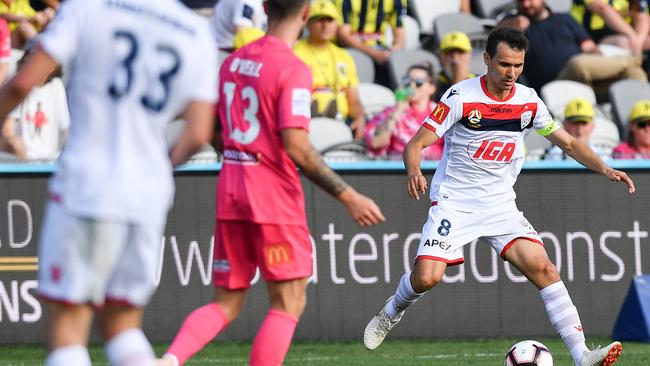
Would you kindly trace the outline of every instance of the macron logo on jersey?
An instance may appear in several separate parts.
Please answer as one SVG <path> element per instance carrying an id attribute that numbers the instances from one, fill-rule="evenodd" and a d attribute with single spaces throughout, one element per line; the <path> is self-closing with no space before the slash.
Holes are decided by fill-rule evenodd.
<path id="1" fill-rule="evenodd" d="M 292 91 L 292 116 L 302 116 L 307 118 L 311 118 L 311 94 L 309 90 L 304 88 L 294 88 Z"/>

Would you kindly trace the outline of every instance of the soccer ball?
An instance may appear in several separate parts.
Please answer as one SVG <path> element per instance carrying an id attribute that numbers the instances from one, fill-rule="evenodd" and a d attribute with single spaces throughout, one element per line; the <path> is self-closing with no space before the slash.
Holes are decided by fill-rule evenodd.
<path id="1" fill-rule="evenodd" d="M 553 366 L 554 364 L 551 352 L 546 346 L 539 342 L 532 340 L 527 340 L 516 343 L 506 352 L 504 366 Z"/>

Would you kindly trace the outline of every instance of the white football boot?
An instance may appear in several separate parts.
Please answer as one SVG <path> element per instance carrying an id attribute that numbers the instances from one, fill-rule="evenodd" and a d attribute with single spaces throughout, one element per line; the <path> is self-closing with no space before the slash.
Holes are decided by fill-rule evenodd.
<path id="1" fill-rule="evenodd" d="M 385 310 L 388 303 L 392 300 L 394 296 L 390 296 L 386 302 L 386 303 L 374 317 L 370 320 L 365 329 L 364 334 L 364 344 L 367 349 L 372 350 L 379 346 L 390 331 L 401 319 L 405 311 L 398 313 L 395 319 L 392 319 L 387 315 Z"/>
<path id="2" fill-rule="evenodd" d="M 604 347 L 600 348 L 600 346 L 593 350 L 588 350 L 584 352 L 580 365 L 581 366 L 609 366 L 615 363 L 622 352 L 622 346 L 620 342 L 616 341 Z"/>

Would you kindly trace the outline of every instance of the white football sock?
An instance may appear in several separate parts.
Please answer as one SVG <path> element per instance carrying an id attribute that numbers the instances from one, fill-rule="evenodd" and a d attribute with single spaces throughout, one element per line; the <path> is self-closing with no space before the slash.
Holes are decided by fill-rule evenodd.
<path id="1" fill-rule="evenodd" d="M 129 329 L 119 334 L 108 341 L 105 347 L 105 352 L 109 361 L 112 366 L 153 366 L 155 363 L 155 355 L 153 349 L 141 329 Z"/>
<path id="2" fill-rule="evenodd" d="M 81 366 L 91 366 L 91 360 L 87 349 L 81 345 L 74 345 L 56 349 L 49 353 L 45 362 L 45 366 L 66 366 L 70 365 Z"/>
<path id="3" fill-rule="evenodd" d="M 553 326 L 560 336 L 565 345 L 570 352 L 576 365 L 579 365 L 584 351 L 588 349 L 585 343 L 585 339 L 581 322 L 576 308 L 572 302 L 567 290 L 562 281 L 560 281 L 540 290 L 540 294 L 544 303 L 549 319 Z"/>
<path id="4" fill-rule="evenodd" d="M 410 282 L 411 270 L 402 276 L 393 298 L 386 306 L 386 312 L 388 316 L 394 319 L 398 314 L 416 302 L 422 297 L 424 293 L 419 294 L 414 291 Z"/>

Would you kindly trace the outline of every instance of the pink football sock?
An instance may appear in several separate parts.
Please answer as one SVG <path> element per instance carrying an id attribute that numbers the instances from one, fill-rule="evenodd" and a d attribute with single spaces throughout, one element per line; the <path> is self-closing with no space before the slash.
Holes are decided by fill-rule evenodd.
<path id="1" fill-rule="evenodd" d="M 281 366 L 289 348 L 298 320 L 292 315 L 277 310 L 271 309 L 268 313 L 256 337 L 252 346 L 250 360 L 250 366 Z"/>
<path id="2" fill-rule="evenodd" d="M 216 304 L 210 303 L 195 310 L 186 318 L 174 340 L 166 353 L 175 356 L 181 365 L 198 352 L 207 344 L 211 341 L 227 326 L 228 322 L 226 315 L 220 307 Z"/>

